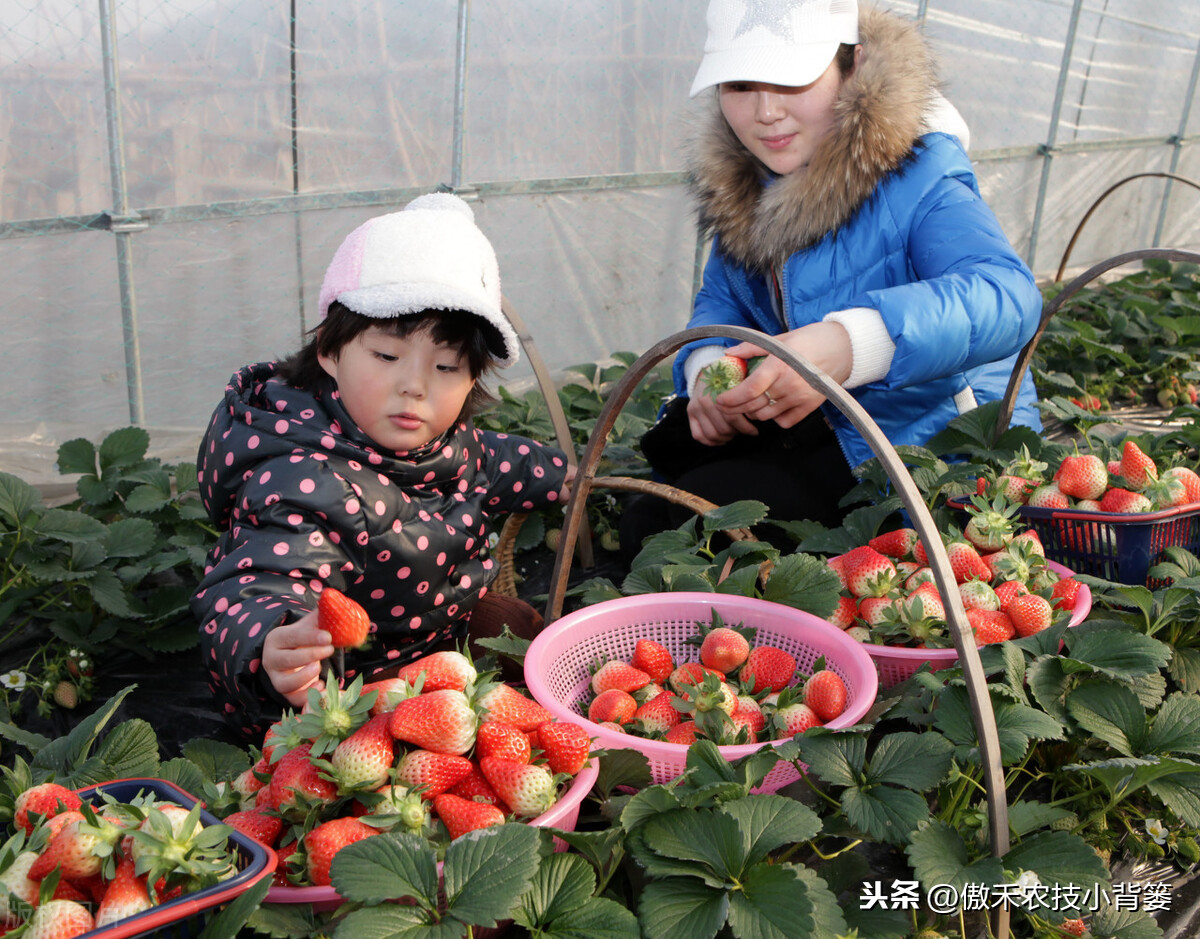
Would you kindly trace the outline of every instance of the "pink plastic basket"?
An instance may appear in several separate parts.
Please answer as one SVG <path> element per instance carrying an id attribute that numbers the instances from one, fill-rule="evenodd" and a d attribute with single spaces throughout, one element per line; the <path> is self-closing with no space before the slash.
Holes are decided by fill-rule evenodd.
<path id="1" fill-rule="evenodd" d="M 934 672 L 957 664 L 957 652 L 954 648 L 924 649 L 897 647 L 864 643 L 863 647 L 878 670 L 880 685 L 885 691 L 909 678 L 922 665 L 928 662 Z M 1081 584 L 1077 593 L 1075 605 L 1069 624 L 1071 628 L 1084 620 L 1090 611 L 1092 602 L 1090 590 L 1086 584 Z M 1048 560 L 1047 566 L 1064 577 L 1072 576 L 1072 572 L 1062 565 Z"/>
<path id="2" fill-rule="evenodd" d="M 694 592 L 639 595 L 602 602 L 564 616 L 544 629 L 531 644 L 525 656 L 525 681 L 534 699 L 560 719 L 574 721 L 587 729 L 602 749 L 635 748 L 648 758 L 653 782 L 664 783 L 679 777 L 686 768 L 687 747 L 609 730 L 583 717 L 590 685 L 590 666 L 605 659 L 630 659 L 638 639 L 647 638 L 663 644 L 678 663 L 698 660 L 698 649 L 685 641 L 697 632 L 697 623 L 708 623 L 715 609 L 727 625 L 742 625 L 758 631 L 752 644 L 778 646 L 796 657 L 799 671 L 810 671 L 817 658 L 824 656 L 828 667 L 840 675 L 848 688 L 846 712 L 826 726 L 837 728 L 858 723 L 876 699 L 878 675 L 862 646 L 832 625 L 809 613 L 758 598 Z M 758 791 L 772 792 L 800 778 L 795 765 L 782 760 L 766 777 Z M 720 747 L 721 753 L 731 762 L 777 741 Z"/>
<path id="3" fill-rule="evenodd" d="M 565 831 L 572 831 L 577 824 L 582 802 L 595 784 L 599 771 L 599 760 L 593 757 L 578 774 L 556 803 L 546 812 L 530 820 L 528 824 L 540 827 L 556 828 Z M 344 901 L 332 886 L 320 886 L 300 887 L 273 885 L 268 892 L 264 902 L 282 904 L 302 904 L 310 906 L 316 913 L 334 910 Z M 556 839 L 556 850 L 566 850 L 566 843 Z M 476 929 L 477 937 L 485 934 Z M 441 864 L 439 860 L 437 868 L 441 873 Z"/>

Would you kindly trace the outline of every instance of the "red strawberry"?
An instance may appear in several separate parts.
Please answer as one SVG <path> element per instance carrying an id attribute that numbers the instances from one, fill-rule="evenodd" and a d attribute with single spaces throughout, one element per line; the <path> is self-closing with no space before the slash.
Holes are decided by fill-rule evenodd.
<path id="1" fill-rule="evenodd" d="M 612 722 L 619 724 L 623 724 L 632 720 L 638 707 L 636 700 L 628 693 L 617 688 L 613 688 L 601 693 L 590 704 L 588 708 L 588 719 L 597 723 Z"/>
<path id="2" fill-rule="evenodd" d="M 999 601 L 999 610 L 1005 610 L 1010 602 L 1016 597 L 1030 592 L 1027 586 L 1019 580 L 1009 580 L 1000 583 L 993 589 Z"/>
<path id="3" fill-rule="evenodd" d="M 239 774 L 231 783 L 231 787 L 238 795 L 243 806 L 251 801 L 250 797 L 261 790 L 269 781 L 273 768 L 264 755 L 253 766 Z"/>
<path id="4" fill-rule="evenodd" d="M 689 746 L 696 741 L 696 726 L 694 721 L 688 720 L 679 723 L 670 728 L 666 733 L 663 738 L 665 742 L 687 746 Z"/>
<path id="5" fill-rule="evenodd" d="M 27 875 L 30 880 L 40 881 L 57 868 L 64 879 L 81 880 L 100 872 L 102 865 L 102 856 L 96 852 L 102 849 L 101 838 L 87 829 L 91 828 L 82 816 L 66 823 L 51 837 L 45 848 L 31 867 Z"/>
<path id="6" fill-rule="evenodd" d="M 1017 634 L 1022 637 L 1030 636 L 1050 626 L 1053 618 L 1053 610 L 1048 600 L 1036 594 L 1030 593 L 1015 598 L 1009 605 L 1006 612 L 1012 622 Z"/>
<path id="7" fill-rule="evenodd" d="M 553 715 L 539 704 L 507 684 L 501 683 L 485 691 L 476 698 L 476 704 L 483 711 L 482 720 L 487 721 L 497 720 L 515 726 L 524 731 L 532 730 L 545 721 L 553 719 Z"/>
<path id="8" fill-rule="evenodd" d="M 651 683 L 652 679 L 647 673 L 629 664 L 616 659 L 613 659 L 603 663 L 592 676 L 591 687 L 593 692 L 598 695 L 610 689 L 617 689 L 627 692 L 632 692 Z"/>
<path id="9" fill-rule="evenodd" d="M 737 708 L 731 717 L 735 728 L 746 727 L 749 733 L 748 742 L 756 742 L 766 726 L 766 718 L 757 700 L 749 695 L 742 695 L 737 698 Z"/>
<path id="10" fill-rule="evenodd" d="M 1126 440 L 1123 447 L 1120 463 L 1120 474 L 1126 481 L 1131 489 L 1139 491 L 1145 488 L 1149 483 L 1158 478 L 1158 471 L 1154 460 L 1148 455 L 1132 440 Z"/>
<path id="11" fill-rule="evenodd" d="M 23 934 L 23 939 L 68 939 L 91 931 L 94 927 L 94 919 L 86 907 L 74 901 L 60 899 L 49 901 L 38 907 L 30 918 Z"/>
<path id="12" fill-rule="evenodd" d="M 1051 590 L 1051 601 L 1054 609 L 1074 610 L 1077 596 L 1081 583 L 1073 577 L 1065 577 L 1054 583 Z"/>
<path id="13" fill-rule="evenodd" d="M 446 827 L 452 840 L 468 832 L 505 823 L 505 813 L 494 805 L 484 802 L 476 802 L 447 792 L 435 797 L 433 801 L 434 812 Z"/>
<path id="14" fill-rule="evenodd" d="M 875 626 L 883 624 L 896 608 L 900 599 L 892 597 L 867 597 L 860 600 L 858 604 L 858 615 L 860 620 L 868 626 Z"/>
<path id="15" fill-rule="evenodd" d="M 727 674 L 733 671 L 744 663 L 749 653 L 749 642 L 743 634 L 734 629 L 726 627 L 716 627 L 706 632 L 700 647 L 700 660 L 703 665 Z"/>
<path id="16" fill-rule="evenodd" d="M 748 371 L 748 366 L 746 360 L 732 355 L 726 355 L 708 364 L 702 369 L 700 376 L 704 384 L 707 394 L 714 398 L 741 383 Z"/>
<path id="17" fill-rule="evenodd" d="M 103 898 L 96 912 L 94 928 L 100 928 L 145 911 L 153 905 L 144 877 L 136 874 L 135 864 L 130 858 L 122 858 L 119 862 L 113 879 L 109 882 Z"/>
<path id="18" fill-rule="evenodd" d="M 840 590 L 847 590 L 844 557 L 845 556 L 835 556 L 827 559 L 826 564 L 838 577 Z"/>
<path id="19" fill-rule="evenodd" d="M 859 612 L 859 604 L 855 597 L 839 596 L 838 605 L 834 612 L 827 617 L 827 621 L 841 629 L 849 628 L 857 623 Z"/>
<path id="20" fill-rule="evenodd" d="M 402 678 L 394 677 L 364 684 L 361 695 L 365 696 L 371 692 L 375 692 L 376 697 L 370 709 L 371 716 L 392 711 L 399 701 L 415 696 L 420 693 L 415 686 Z M 435 690 L 425 689 L 422 685 L 422 690 Z"/>
<path id="21" fill-rule="evenodd" d="M 544 766 L 518 763 L 494 758 L 484 758 L 479 761 L 479 770 L 517 817 L 535 817 L 550 809 L 558 799 L 554 777 Z"/>
<path id="22" fill-rule="evenodd" d="M 496 757 L 526 763 L 530 762 L 532 751 L 530 740 L 526 733 L 510 725 L 495 721 L 491 721 L 480 725 L 477 732 L 475 756 L 478 759 L 485 757 Z"/>
<path id="23" fill-rule="evenodd" d="M 1140 493 L 1120 488 L 1113 488 L 1108 490 L 1100 501 L 1100 511 L 1108 513 L 1135 514 L 1151 511 L 1152 507 L 1149 499 Z"/>
<path id="24" fill-rule="evenodd" d="M 571 722 L 549 721 L 539 726 L 538 732 L 543 753 L 552 772 L 556 774 L 562 773 L 572 776 L 577 775 L 587 763 L 591 747 L 591 737 L 584 728 Z"/>
<path id="25" fill-rule="evenodd" d="M 1010 639 L 1016 634 L 1011 620 L 1005 612 L 977 609 L 968 609 L 966 613 L 969 624 L 974 632 L 976 645 L 981 646 Z"/>
<path id="26" fill-rule="evenodd" d="M 1038 532 L 1034 529 L 1030 528 L 1014 536 L 1010 544 L 1014 544 L 1018 545 L 1027 543 L 1033 553 L 1041 557 L 1045 558 L 1045 549 Z"/>
<path id="27" fill-rule="evenodd" d="M 335 783 L 323 777 L 312 759 L 310 745 L 305 744 L 287 752 L 277 763 L 268 791 L 268 796 L 263 807 L 273 809 L 285 814 L 306 814 L 307 803 L 330 804 L 337 798 L 337 787 Z"/>
<path id="28" fill-rule="evenodd" d="M 1029 496 L 1026 504 L 1032 507 L 1045 508 L 1067 508 L 1071 505 L 1068 497 L 1062 492 L 1057 483 L 1050 482 L 1036 488 Z"/>
<path id="29" fill-rule="evenodd" d="M 396 770 L 396 782 L 409 787 L 426 786 L 421 794 L 423 799 L 429 800 L 438 794 L 447 791 L 470 774 L 473 764 L 465 757 L 419 749 L 406 752 L 401 758 Z"/>
<path id="30" fill-rule="evenodd" d="M 1108 487 L 1108 474 L 1104 461 L 1094 454 L 1084 454 L 1064 457 L 1055 476 L 1060 492 L 1069 497 L 1079 499 L 1099 499 Z"/>
<path id="31" fill-rule="evenodd" d="M 279 839 L 283 828 L 283 822 L 279 817 L 256 810 L 251 809 L 235 812 L 225 817 L 222 821 L 251 838 L 268 847 L 273 847 Z"/>
<path id="32" fill-rule="evenodd" d="M 983 560 L 977 548 L 973 545 L 965 541 L 952 541 L 945 546 L 948 559 L 957 583 L 961 584 L 974 579 L 990 580 L 992 575 L 991 571 Z"/>
<path id="33" fill-rule="evenodd" d="M 448 792 L 466 799 L 486 802 L 499 807 L 506 815 L 508 810 L 503 801 L 483 776 L 476 765 L 472 764 L 470 773 L 450 788 Z"/>
<path id="34" fill-rule="evenodd" d="M 421 691 L 427 692 L 445 689 L 462 691 L 477 679 L 477 671 L 469 658 L 461 652 L 445 650 L 432 653 L 417 659 L 400 668 L 396 677 L 411 685 L 415 684 L 419 676 L 424 675 Z"/>
<path id="35" fill-rule="evenodd" d="M 288 873 L 294 869 L 289 862 L 297 852 L 299 845 L 295 840 L 275 848 L 276 864 L 272 878 L 273 884 L 286 887 L 296 886 L 288 878 Z"/>
<path id="36" fill-rule="evenodd" d="M 1033 490 L 1037 487 L 1037 483 L 1023 477 L 1011 474 L 1003 474 L 998 476 L 990 491 L 983 493 L 993 498 L 997 495 L 1002 495 L 1011 503 L 1025 503 Z"/>
<path id="37" fill-rule="evenodd" d="M 664 734 L 681 721 L 680 713 L 672 703 L 672 692 L 664 691 L 652 699 L 638 707 L 632 719 L 641 723 L 644 731 L 648 734 L 653 735 Z"/>
<path id="38" fill-rule="evenodd" d="M 1082 918 L 1074 918 L 1070 919 L 1065 919 L 1058 924 L 1057 928 L 1064 934 L 1076 937 L 1081 937 L 1085 934 L 1086 926 Z"/>
<path id="39" fill-rule="evenodd" d="M 675 692 L 682 695 L 689 686 L 701 683 L 707 674 L 713 674 L 723 681 L 725 677 L 724 673 L 698 662 L 688 662 L 677 666 L 668 679 L 668 683 Z"/>
<path id="40" fill-rule="evenodd" d="M 338 789 L 341 794 L 362 790 L 374 790 L 386 783 L 395 759 L 395 738 L 391 730 L 392 714 L 380 713 L 369 720 L 361 727 L 337 745 L 330 759 L 337 781 Z"/>
<path id="41" fill-rule="evenodd" d="M 847 690 L 843 679 L 835 672 L 829 669 L 822 669 L 815 672 L 804 685 L 804 703 L 808 705 L 824 724 L 838 717 L 844 712 L 847 701 Z"/>
<path id="42" fill-rule="evenodd" d="M 351 844 L 379 834 L 379 830 L 355 818 L 343 816 L 322 823 L 303 836 L 306 855 L 306 868 L 309 881 L 315 886 L 327 886 L 331 884 L 330 867 L 333 859 L 341 849 Z"/>
<path id="43" fill-rule="evenodd" d="M 778 709 L 773 716 L 772 723 L 778 738 L 789 738 L 812 727 L 822 725 L 821 719 L 809 705 L 798 702 Z"/>
<path id="44" fill-rule="evenodd" d="M 365 644 L 370 628 L 370 619 L 360 604 L 334 588 L 326 586 L 321 592 L 318 601 L 318 624 L 320 628 L 330 633 L 332 644 L 337 648 L 358 648 Z"/>
<path id="45" fill-rule="evenodd" d="M 935 583 L 931 581 L 925 581 L 918 585 L 910 594 L 899 601 L 900 608 L 910 617 L 916 618 L 917 614 L 916 601 L 920 600 L 920 618 L 945 621 L 944 603 Z"/>
<path id="46" fill-rule="evenodd" d="M 857 597 L 882 596 L 888 593 L 896 584 L 897 574 L 894 562 L 891 558 L 868 546 L 861 546 L 843 554 L 843 565 L 846 581 L 846 586 L 850 593 Z"/>
<path id="47" fill-rule="evenodd" d="M 1200 474 L 1188 467 L 1182 466 L 1176 466 L 1168 469 L 1162 474 L 1162 478 L 1178 479 L 1183 484 L 1185 495 L 1185 504 L 1200 502 Z"/>
<path id="48" fill-rule="evenodd" d="M 50 818 L 65 809 L 78 809 L 82 802 L 77 793 L 59 784 L 52 782 L 46 782 L 34 786 L 20 793 L 14 801 L 14 823 L 28 834 L 33 831 L 35 819 L 30 817 L 31 813 L 42 818 Z"/>
<path id="49" fill-rule="evenodd" d="M 914 547 L 919 540 L 919 536 L 915 529 L 904 527 L 878 535 L 868 540 L 867 545 L 878 552 L 895 559 L 901 559 L 909 557 Z"/>
<path id="50" fill-rule="evenodd" d="M 671 654 L 667 648 L 654 640 L 640 639 L 636 642 L 634 652 L 630 664 L 649 675 L 652 681 L 660 684 L 666 681 L 675 667 Z"/>
<path id="51" fill-rule="evenodd" d="M 796 660 L 790 653 L 776 647 L 765 645 L 752 648 L 749 656 L 739 672 L 739 679 L 743 686 L 750 685 L 750 694 L 756 694 L 767 689 L 776 692 L 781 690 L 791 682 L 796 670 Z"/>
<path id="52" fill-rule="evenodd" d="M 390 713 L 390 731 L 395 738 L 434 752 L 463 755 L 475 743 L 477 716 L 464 692 L 448 689 L 440 689 L 400 701 Z"/>

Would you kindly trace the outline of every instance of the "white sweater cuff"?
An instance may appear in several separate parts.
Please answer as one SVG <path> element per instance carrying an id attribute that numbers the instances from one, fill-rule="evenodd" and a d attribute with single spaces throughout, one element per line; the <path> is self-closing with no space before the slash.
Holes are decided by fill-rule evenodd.
<path id="1" fill-rule="evenodd" d="M 895 351 L 895 346 L 885 326 L 880 312 L 874 309 L 858 307 L 829 313 L 823 319 L 828 322 L 835 322 L 843 326 L 849 335 L 852 353 L 852 366 L 850 375 L 844 383 L 845 388 L 850 389 L 881 380 L 888 374 Z"/>
<path id="2" fill-rule="evenodd" d="M 720 345 L 707 345 L 695 349 L 690 353 L 684 364 L 684 373 L 689 397 L 694 397 L 696 392 L 696 386 L 700 373 L 706 365 L 723 357 L 727 347 Z"/>

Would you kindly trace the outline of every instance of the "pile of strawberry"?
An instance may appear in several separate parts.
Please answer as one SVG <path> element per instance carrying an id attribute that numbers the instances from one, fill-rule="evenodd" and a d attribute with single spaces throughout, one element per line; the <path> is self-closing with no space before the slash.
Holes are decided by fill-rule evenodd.
<path id="1" fill-rule="evenodd" d="M 968 511 L 970 518 L 963 530 L 944 531 L 943 540 L 961 599 L 978 646 L 1034 634 L 1047 628 L 1058 618 L 1074 610 L 1080 583 L 1072 577 L 1062 577 L 1046 564 L 1045 550 L 1036 531 L 1024 528 L 1016 518 L 1017 506 L 1008 504 L 1002 495 L 992 504 L 977 495 Z M 828 620 L 861 642 L 915 648 L 948 648 L 954 644 L 946 621 L 944 600 L 934 581 L 925 547 L 914 529 L 902 528 L 871 538 L 868 543 L 827 561 L 843 585 L 839 607 Z"/>
<path id="2" fill-rule="evenodd" d="M 1125 440 L 1120 459 L 1106 460 L 1093 453 L 1064 456 L 1051 474 L 1048 463 L 1032 459 L 1025 449 L 993 479 L 979 478 L 978 494 L 994 498 L 1000 494 L 1011 503 L 1024 504 L 1035 508 L 1066 509 L 1122 514 L 1142 513 L 1192 505 L 1200 503 L 1200 474 L 1185 465 L 1162 468 L 1132 440 Z"/>
<path id="3" fill-rule="evenodd" d="M 677 662 L 665 645 L 648 638 L 637 639 L 630 660 L 610 659 L 594 668 L 585 705 L 588 719 L 610 730 L 688 747 L 700 736 L 723 746 L 789 738 L 813 726 L 820 726 L 842 715 L 847 705 L 847 688 L 842 678 L 818 658 L 811 676 L 798 672 L 797 659 L 784 649 L 768 645 L 751 645 L 754 629 L 725 625 L 714 609 L 711 623 L 697 623 L 698 632 L 687 641 L 699 649 L 699 661 Z"/>
<path id="4" fill-rule="evenodd" d="M 146 793 L 124 803 L 105 797 L 94 804 L 83 801 L 76 792 L 51 781 L 23 790 L 14 801 L 14 832 L 0 849 L 0 934 L 21 926 L 23 939 L 65 939 L 113 924 L 162 904 L 214 885 L 237 873 L 237 856 L 226 825 L 202 825 L 198 806 L 188 809 Z"/>
<path id="5" fill-rule="evenodd" d="M 444 651 L 428 655 L 402 668 L 396 677 L 364 684 L 361 676 L 342 690 L 330 676 L 324 692 L 311 691 L 302 713 L 288 713 L 268 730 L 257 764 L 233 781 L 241 806 L 223 821 L 277 850 L 276 884 L 287 886 L 330 885 L 330 861 L 343 846 L 391 829 L 406 830 L 442 843 L 472 830 L 535 817 L 549 810 L 590 757 L 591 739 L 580 726 L 559 720 L 516 688 L 478 673 L 471 660 L 460 652 Z"/>

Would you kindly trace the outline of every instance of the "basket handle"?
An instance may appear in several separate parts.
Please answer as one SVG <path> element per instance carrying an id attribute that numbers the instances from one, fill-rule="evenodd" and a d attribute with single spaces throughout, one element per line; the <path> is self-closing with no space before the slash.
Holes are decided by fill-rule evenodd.
<path id="1" fill-rule="evenodd" d="M 988 804 L 992 852 L 1000 857 L 1009 849 L 1008 812 L 997 728 L 985 675 L 940 532 L 912 477 L 892 445 L 860 403 L 826 373 L 766 333 L 742 327 L 721 325 L 686 329 L 656 343 L 627 370 L 604 403 L 585 448 L 569 500 L 549 590 L 544 619 L 548 624 L 559 617 L 572 557 L 584 513 L 586 499 L 595 480 L 594 473 L 615 420 L 631 393 L 655 365 L 688 343 L 700 339 L 724 338 L 753 343 L 783 361 L 839 408 L 871 446 L 895 486 L 926 548 L 934 578 L 943 598 L 948 623 L 962 667 L 981 748 L 981 759 Z M 1000 935 L 1007 935 L 1007 917 L 1003 917 Z"/>
<path id="2" fill-rule="evenodd" d="M 1022 349 L 1018 356 L 1004 394 L 992 439 L 993 445 L 1008 428 L 1015 408 L 1015 400 L 1025 373 L 1032 359 L 1034 351 L 1051 318 L 1068 300 L 1101 274 L 1134 261 L 1150 258 L 1200 263 L 1200 254 L 1179 249 L 1165 248 L 1147 248 L 1133 251 L 1111 257 L 1096 264 L 1069 282 L 1057 296 L 1044 306 L 1039 325 L 1033 336 Z"/>

